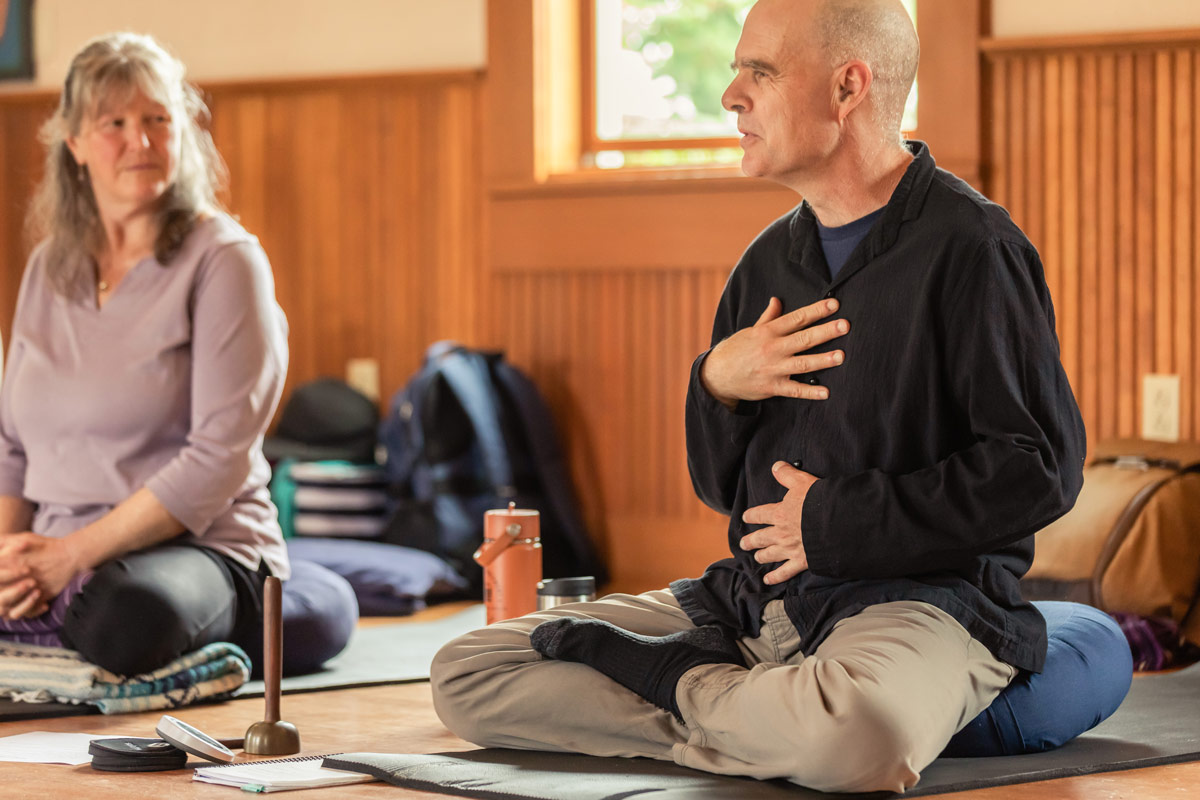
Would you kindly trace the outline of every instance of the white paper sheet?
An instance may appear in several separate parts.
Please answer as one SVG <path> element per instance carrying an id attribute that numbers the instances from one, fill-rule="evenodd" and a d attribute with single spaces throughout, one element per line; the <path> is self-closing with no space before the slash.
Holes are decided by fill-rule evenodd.
<path id="1" fill-rule="evenodd" d="M 89 763 L 91 759 L 88 750 L 89 743 L 94 739 L 117 737 L 120 734 L 59 733 L 46 732 L 29 732 L 0 738 L 0 761 L 30 763 L 62 764 L 75 765 Z"/>

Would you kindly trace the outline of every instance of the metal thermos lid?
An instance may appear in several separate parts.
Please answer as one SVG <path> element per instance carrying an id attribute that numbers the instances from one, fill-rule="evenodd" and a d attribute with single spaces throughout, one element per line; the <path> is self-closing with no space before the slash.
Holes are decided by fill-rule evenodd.
<path id="1" fill-rule="evenodd" d="M 551 579 L 539 581 L 537 585 L 537 592 L 539 596 L 595 596 L 595 579 L 591 576 L 574 577 Z"/>

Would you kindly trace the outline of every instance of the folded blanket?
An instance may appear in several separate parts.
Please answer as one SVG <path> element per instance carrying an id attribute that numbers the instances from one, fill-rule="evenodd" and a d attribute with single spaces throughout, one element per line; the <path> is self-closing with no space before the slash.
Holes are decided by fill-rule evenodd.
<path id="1" fill-rule="evenodd" d="M 220 642 L 211 644 L 179 658 L 154 672 L 127 677 L 114 674 L 86 661 L 74 650 L 0 641 L 0 697 L 23 702 L 85 703 L 95 705 L 105 714 L 148 711 L 181 707 L 204 699 L 219 699 L 230 694 L 248 680 L 250 658 L 235 644 Z"/>

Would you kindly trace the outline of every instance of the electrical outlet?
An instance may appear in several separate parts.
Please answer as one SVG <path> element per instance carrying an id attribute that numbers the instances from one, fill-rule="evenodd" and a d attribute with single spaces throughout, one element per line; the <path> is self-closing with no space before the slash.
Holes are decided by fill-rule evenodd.
<path id="1" fill-rule="evenodd" d="M 1149 440 L 1174 442 L 1179 440 L 1180 428 L 1180 376 L 1175 374 L 1146 374 L 1143 380 L 1143 407 L 1142 438 Z"/>
<path id="2" fill-rule="evenodd" d="M 378 401 L 380 394 L 380 383 L 379 364 L 377 360 L 372 358 L 352 358 L 347 361 L 346 368 L 346 383 L 359 391 L 374 401 Z"/>

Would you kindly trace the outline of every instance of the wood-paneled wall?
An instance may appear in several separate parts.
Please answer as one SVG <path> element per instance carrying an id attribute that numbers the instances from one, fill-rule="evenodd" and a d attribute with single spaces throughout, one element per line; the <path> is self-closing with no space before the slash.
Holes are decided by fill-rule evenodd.
<path id="1" fill-rule="evenodd" d="M 605 550 L 616 589 L 637 591 L 664 586 L 672 578 L 700 574 L 709 563 L 728 554 L 725 517 L 710 511 L 695 497 L 687 470 L 683 415 L 690 365 L 709 345 L 713 315 L 724 283 L 743 249 L 763 226 L 798 201 L 793 192 L 745 178 L 623 181 L 617 175 L 596 178 L 490 191 L 486 261 L 501 313 L 484 315 L 490 324 L 485 336 L 531 373 L 546 392 L 562 428 L 585 519 Z"/>
<path id="2" fill-rule="evenodd" d="M 40 93 L 24 95 L 0 95 L 0 331 L 6 346 L 9 339 L 13 312 L 22 274 L 29 251 L 24 232 L 24 223 L 30 198 L 43 170 L 44 150 L 38 141 L 38 130 L 52 112 L 57 98 Z"/>
<path id="3" fill-rule="evenodd" d="M 503 350 L 544 389 L 558 422 L 587 523 L 609 560 L 617 587 L 648 588 L 678 574 L 695 573 L 724 552 L 724 519 L 704 508 L 691 494 L 682 441 L 682 406 L 689 363 L 707 344 L 713 307 L 738 252 L 762 224 L 794 202 L 786 192 L 694 182 L 686 186 L 565 188 L 557 193 L 511 191 L 489 204 L 493 221 L 485 226 L 485 191 L 481 179 L 483 78 L 476 74 L 244 82 L 206 86 L 215 140 L 231 171 L 228 206 L 262 242 L 274 266 L 278 296 L 291 324 L 288 388 L 321 375 L 341 376 L 349 357 L 377 357 L 384 401 L 416 370 L 425 346 L 442 337 Z M 6 337 L 28 248 L 20 233 L 28 197 L 41 172 L 42 157 L 35 131 L 54 108 L 55 96 L 0 94 L 0 194 L 6 211 L 0 219 L 0 324 Z"/>
<path id="4" fill-rule="evenodd" d="M 1181 437 L 1187 441 L 1200 435 L 1200 225 L 1200 30 L 1116 36 L 985 42 L 986 188 L 991 197 L 1006 207 L 1040 250 L 1055 303 L 1063 360 L 1079 401 L 1091 441 L 1141 434 L 1143 376 L 1151 372 L 1181 375 Z"/>
<path id="5" fill-rule="evenodd" d="M 535 378 L 553 408 L 562 431 L 586 521 L 603 545 L 616 589 L 640 591 L 660 587 L 674 577 L 699 574 L 710 562 L 727 554 L 725 535 L 727 519 L 707 509 L 694 495 L 687 470 L 684 437 L 683 409 L 691 362 L 708 346 L 712 314 L 729 269 L 696 268 L 575 270 L 509 269 L 495 276 L 495 303 L 510 312 L 490 317 L 495 342 Z"/>
<path id="6" fill-rule="evenodd" d="M 599 175 L 574 169 L 578 161 L 560 153 L 552 74 L 563 67 L 563 32 L 552 20 L 561 0 L 506 0 L 503 14 L 489 14 L 489 60 L 485 94 L 484 178 L 487 203 L 484 264 L 503 314 L 486 313 L 485 339 L 503 347 L 546 388 L 563 429 L 586 519 L 606 550 L 616 589 L 639 590 L 661 587 L 674 578 L 698 574 L 713 560 L 727 556 L 727 519 L 706 508 L 694 495 L 687 472 L 683 433 L 684 400 L 690 364 L 708 346 L 711 322 L 722 287 L 739 254 L 760 230 L 799 201 L 793 191 L 741 177 L 738 169 Z M 978 176 L 980 138 L 977 114 L 963 112 L 979 93 L 977 37 L 987 6 L 976 0 L 921 0 L 922 52 L 920 135 L 930 143 L 942 164 L 975 182 Z M 579 132 L 567 124 L 564 140 Z"/>
<path id="7" fill-rule="evenodd" d="M 413 373 L 427 344 L 442 338 L 474 340 L 478 327 L 481 212 L 479 149 L 480 76 L 473 73 L 340 79 L 316 83 L 227 85 L 212 88 L 213 135 L 228 163 L 232 177 L 230 203 L 248 229 L 260 236 L 276 270 L 279 298 L 292 323 L 290 380 L 293 384 L 323 375 L 343 376 L 348 358 L 367 357 L 378 359 L 383 403 Z"/>
<path id="8" fill-rule="evenodd" d="M 694 499 L 686 471 L 682 413 L 689 364 L 708 343 L 711 314 L 730 267 L 756 232 L 796 200 L 789 192 L 745 179 L 526 181 L 529 135 L 502 78 L 517 48 L 494 48 L 487 84 L 475 73 L 209 85 L 214 135 L 231 168 L 230 206 L 262 241 L 275 267 L 279 296 L 292 324 L 290 386 L 321 375 L 342 375 L 348 357 L 378 357 L 385 399 L 415 370 L 425 345 L 441 337 L 502 349 L 543 388 L 556 415 L 589 526 L 606 552 L 617 588 L 644 589 L 699 570 L 725 553 L 725 520 Z M 1200 36 L 1188 34 L 1026 42 L 985 42 L 984 184 L 1040 247 L 1056 303 L 1063 357 L 1093 439 L 1139 434 L 1142 374 L 1163 371 L 1183 375 L 1183 437 L 1200 437 L 1200 241 L 1196 223 L 1200 210 Z M 41 168 L 36 130 L 54 103 L 49 95 L 0 95 L 0 328 L 7 335 L 26 248 L 20 236 L 25 202 Z"/>
<path id="9" fill-rule="evenodd" d="M 725 282 L 740 253 L 763 226 L 798 201 L 792 192 L 747 179 L 663 181 L 650 184 L 599 182 L 565 183 L 493 190 L 489 196 L 486 262 L 496 306 L 483 316 L 489 323 L 484 337 L 530 373 L 546 393 L 562 430 L 586 522 L 606 552 L 614 589 L 638 591 L 665 586 L 670 579 L 700 574 L 711 561 L 727 556 L 727 518 L 706 508 L 694 495 L 687 469 L 684 436 L 684 403 L 691 363 L 709 344 L 713 314 Z"/>
<path id="10" fill-rule="evenodd" d="M 228 206 L 261 241 L 273 265 L 279 299 L 289 319 L 291 360 L 286 390 L 319 376 L 344 376 L 347 358 L 378 358 L 384 401 L 416 370 L 425 346 L 440 338 L 476 339 L 479 323 L 482 189 L 480 183 L 480 75 L 473 72 L 232 83 L 204 87 L 212 113 L 212 134 L 231 171 Z M 28 249 L 21 232 L 28 195 L 41 173 L 42 155 L 35 133 L 57 100 L 49 94 L 0 96 L 0 324 L 7 341 L 17 289 Z"/>
<path id="11" fill-rule="evenodd" d="M 682 414 L 689 364 L 707 345 L 713 309 L 729 270 L 755 231 L 795 201 L 787 192 L 736 182 L 668 182 L 652 188 L 632 185 L 486 192 L 481 182 L 482 80 L 476 73 L 219 84 L 204 87 L 212 110 L 212 133 L 231 171 L 228 206 L 262 242 L 273 264 L 279 300 L 289 318 L 291 359 L 287 389 L 321 375 L 341 376 L 349 357 L 377 357 L 384 400 L 416 369 L 425 346 L 442 337 L 503 350 L 543 388 L 556 416 L 587 522 L 609 561 L 616 587 L 651 588 L 677 575 L 694 574 L 725 552 L 723 519 L 695 500 L 686 471 Z M 21 232 L 27 198 L 41 173 L 42 153 L 35 134 L 57 99 L 46 94 L 0 96 L 0 325 L 6 338 L 28 248 Z M 484 202 L 489 197 L 490 224 L 484 224 Z"/>

